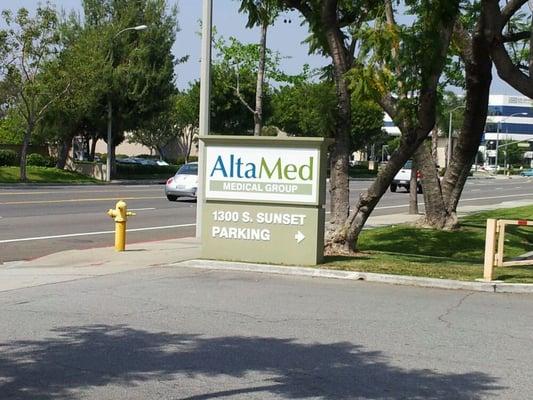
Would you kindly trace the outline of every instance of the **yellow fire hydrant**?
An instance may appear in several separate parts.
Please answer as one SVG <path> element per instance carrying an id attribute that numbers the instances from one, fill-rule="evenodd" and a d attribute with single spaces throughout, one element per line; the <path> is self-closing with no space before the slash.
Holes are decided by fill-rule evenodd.
<path id="1" fill-rule="evenodd" d="M 110 209 L 107 213 L 110 217 L 114 218 L 115 224 L 115 247 L 116 251 L 124 251 L 126 242 L 126 224 L 128 216 L 135 216 L 136 214 L 132 212 L 127 212 L 127 204 L 121 200 L 116 203 L 115 209 Z"/>

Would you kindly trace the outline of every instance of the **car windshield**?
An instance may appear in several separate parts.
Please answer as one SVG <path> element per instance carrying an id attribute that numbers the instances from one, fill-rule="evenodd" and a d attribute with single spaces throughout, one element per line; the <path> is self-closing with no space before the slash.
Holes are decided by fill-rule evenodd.
<path id="1" fill-rule="evenodd" d="M 196 164 L 190 163 L 192 164 L 186 164 L 184 165 L 178 170 L 177 175 L 198 175 L 198 165 Z"/>
<path id="2" fill-rule="evenodd" d="M 403 169 L 412 169 L 412 160 L 408 160 L 403 167 Z"/>

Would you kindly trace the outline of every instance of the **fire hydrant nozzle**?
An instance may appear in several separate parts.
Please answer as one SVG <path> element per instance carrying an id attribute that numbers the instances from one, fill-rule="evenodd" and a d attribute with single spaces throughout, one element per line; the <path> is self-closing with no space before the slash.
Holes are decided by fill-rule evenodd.
<path id="1" fill-rule="evenodd" d="M 127 217 L 136 215 L 135 213 L 127 211 L 127 204 L 121 200 L 116 203 L 115 209 L 109 209 L 107 214 L 114 219 L 115 223 L 115 249 L 118 251 L 125 251 L 126 235 L 126 227 Z"/>

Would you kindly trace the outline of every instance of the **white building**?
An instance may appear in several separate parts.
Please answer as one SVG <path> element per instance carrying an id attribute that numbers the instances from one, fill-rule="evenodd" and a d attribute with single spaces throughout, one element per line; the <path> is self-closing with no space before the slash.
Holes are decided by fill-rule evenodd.
<path id="1" fill-rule="evenodd" d="M 480 147 L 480 151 L 485 155 L 485 165 L 496 165 L 496 148 L 501 146 L 509 141 L 526 143 L 530 141 L 530 149 L 525 148 L 524 158 L 530 162 L 533 167 L 533 100 L 527 97 L 521 96 L 495 95 L 490 95 L 487 120 L 485 131 Z M 439 165 L 444 165 L 447 152 L 448 134 L 443 132 L 438 142 Z M 391 118 L 385 113 L 384 122 L 384 129 L 389 135 L 394 136 L 400 135 L 400 131 L 394 124 Z M 504 160 L 497 160 L 501 166 Z"/>
<path id="2" fill-rule="evenodd" d="M 525 143 L 529 141 L 533 141 L 533 101 L 527 97 L 519 96 L 495 95 L 491 95 L 489 99 L 489 105 L 487 121 L 484 137 L 480 150 L 485 153 L 485 163 L 488 165 L 496 165 L 496 148 L 501 146 L 506 141 L 521 142 Z M 533 159 L 533 150 L 525 148 L 524 158 L 531 160 Z M 501 164 L 500 159 L 497 163 Z"/>

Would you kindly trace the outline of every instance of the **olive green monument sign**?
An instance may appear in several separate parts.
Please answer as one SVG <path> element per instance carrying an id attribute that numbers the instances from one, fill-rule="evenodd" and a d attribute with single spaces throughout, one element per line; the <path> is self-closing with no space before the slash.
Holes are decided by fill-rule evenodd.
<path id="1" fill-rule="evenodd" d="M 284 138 L 217 136 L 199 137 L 204 143 L 203 167 L 205 172 L 203 185 L 205 196 L 202 214 L 202 257 L 210 259 L 287 264 L 315 265 L 323 260 L 325 212 L 326 148 L 327 141 L 321 138 Z"/>

